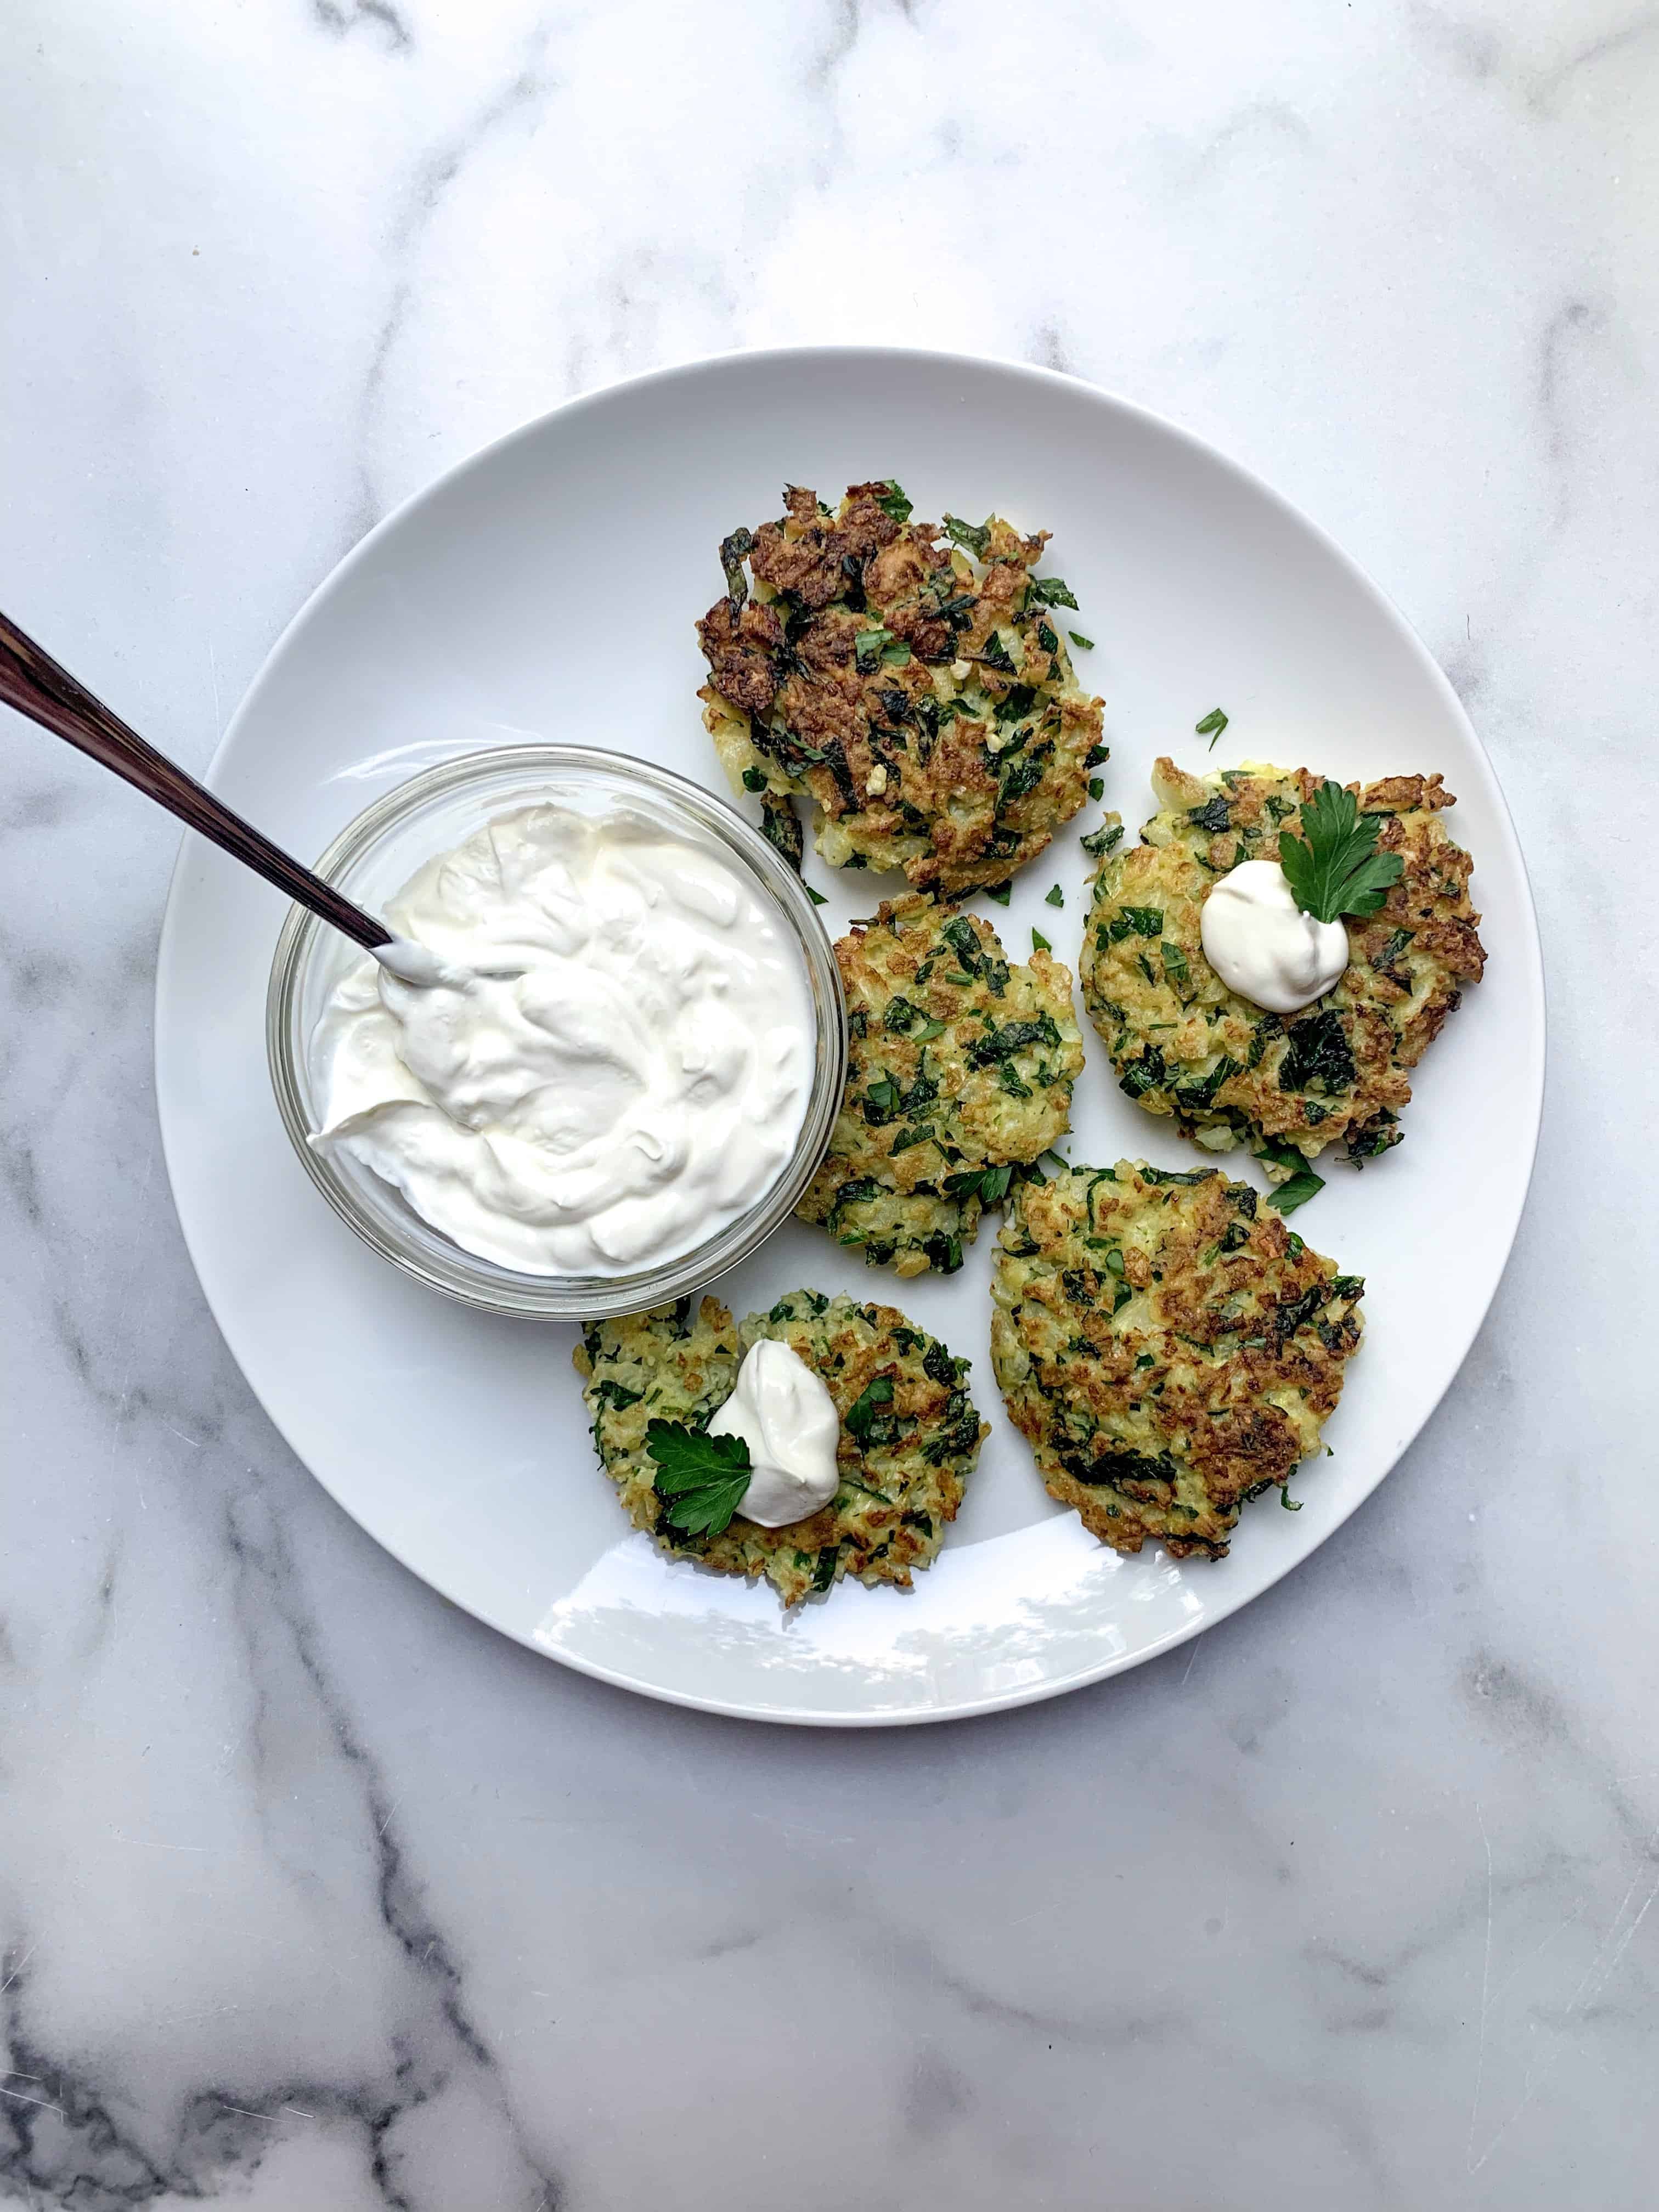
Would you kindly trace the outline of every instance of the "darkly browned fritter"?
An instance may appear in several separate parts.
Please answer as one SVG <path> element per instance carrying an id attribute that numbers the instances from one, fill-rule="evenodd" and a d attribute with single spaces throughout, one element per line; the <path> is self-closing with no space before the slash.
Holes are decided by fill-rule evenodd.
<path id="1" fill-rule="evenodd" d="M 1090 769 L 1102 759 L 1103 702 L 1076 688 L 1060 610 L 1077 604 L 1062 580 L 1035 576 L 1048 533 L 1024 536 L 997 515 L 977 526 L 948 516 L 943 526 L 911 521 L 909 502 L 894 483 L 880 481 L 853 485 L 833 514 L 809 489 L 788 487 L 782 518 L 731 534 L 720 549 L 729 588 L 696 625 L 711 676 L 701 690 L 705 721 L 734 787 L 763 795 L 772 835 L 785 842 L 790 794 L 810 794 L 820 810 L 817 848 L 836 867 L 902 868 L 915 885 L 951 896 L 1005 882 L 1084 804 Z"/>

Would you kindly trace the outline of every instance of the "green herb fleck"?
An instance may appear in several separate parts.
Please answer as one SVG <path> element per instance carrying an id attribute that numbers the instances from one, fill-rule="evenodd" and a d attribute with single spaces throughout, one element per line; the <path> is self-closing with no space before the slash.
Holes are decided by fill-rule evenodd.
<path id="1" fill-rule="evenodd" d="M 1315 1171 L 1299 1149 L 1283 1139 L 1269 1139 L 1264 1146 L 1256 1150 L 1255 1157 L 1280 1168 L 1291 1170 L 1289 1179 L 1267 1193 L 1267 1202 L 1282 1215 L 1294 1211 L 1324 1188 L 1324 1179 Z M 1300 1249 L 1300 1239 L 1292 1238 L 1293 1252 Z"/>
<path id="2" fill-rule="evenodd" d="M 914 1126 L 902 1129 L 896 1138 L 890 1151 L 893 1156 L 922 1143 L 937 1141 L 933 1129 L 926 1126 Z"/>
<path id="3" fill-rule="evenodd" d="M 1056 882 L 1045 896 L 1045 903 L 1055 908 L 1061 908 L 1064 905 L 1063 888 Z"/>
<path id="4" fill-rule="evenodd" d="M 1095 649 L 1095 642 L 1076 630 L 1068 630 L 1068 635 L 1072 642 L 1081 650 L 1089 651 Z"/>
<path id="5" fill-rule="evenodd" d="M 908 664 L 911 655 L 909 647 L 884 627 L 877 625 L 861 629 L 854 638 L 854 657 L 858 673 L 872 674 L 883 665 L 902 666 Z"/>
<path id="6" fill-rule="evenodd" d="M 1208 1109 L 1213 1103 L 1219 1089 L 1233 1076 L 1243 1072 L 1239 1063 L 1224 1054 L 1214 1067 L 1206 1073 L 1177 1087 L 1175 1093 L 1177 1107 L 1193 1112 Z"/>
<path id="7" fill-rule="evenodd" d="M 1000 811 L 1031 792 L 1042 781 L 1044 763 L 1041 756 L 1020 755 L 1010 759 L 1000 775 L 997 805 Z"/>
<path id="8" fill-rule="evenodd" d="M 877 500 L 878 506 L 895 521 L 903 524 L 908 521 L 914 511 L 912 503 L 895 480 L 887 479 Z"/>
<path id="9" fill-rule="evenodd" d="M 998 886 L 987 887 L 985 894 L 988 899 L 1004 907 L 1011 903 L 1012 883 L 1008 882 Z"/>
<path id="10" fill-rule="evenodd" d="M 1030 588 L 1029 604 L 1044 606 L 1061 605 L 1076 611 L 1079 603 L 1065 581 L 1056 577 L 1034 580 Z"/>
<path id="11" fill-rule="evenodd" d="M 1329 1006 L 1292 1023 L 1286 1031 L 1286 1044 L 1278 1068 L 1280 1091 L 1304 1092 L 1316 1089 L 1325 1097 L 1339 1096 L 1352 1089 L 1358 1077 L 1352 1046 L 1336 1007 Z"/>
<path id="12" fill-rule="evenodd" d="M 720 556 L 727 586 L 728 595 L 734 611 L 740 611 L 748 599 L 748 583 L 743 564 L 753 549 L 755 542 L 752 533 L 745 527 L 740 527 L 720 543 Z"/>
<path id="13" fill-rule="evenodd" d="M 867 1085 L 865 1101 L 866 1121 L 872 1126 L 878 1127 L 897 1115 L 902 1102 L 898 1088 L 890 1078 L 884 1076 Z"/>
<path id="14" fill-rule="evenodd" d="M 1039 951 L 1046 952 L 1052 951 L 1051 942 L 1036 929 L 1033 927 L 1031 932 L 1033 952 Z"/>
<path id="15" fill-rule="evenodd" d="M 788 797 L 767 792 L 762 798 L 762 833 L 797 875 L 800 873 L 804 857 L 804 835 L 801 823 Z"/>
<path id="16" fill-rule="evenodd" d="M 804 886 L 811 901 L 817 906 L 822 906 L 827 902 L 825 896 L 820 893 L 809 884 Z"/>
<path id="17" fill-rule="evenodd" d="M 1215 743 L 1228 726 L 1230 717 L 1218 707 L 1208 713 L 1195 726 L 1195 734 L 1208 736 L 1210 739 L 1210 750 L 1213 750 Z"/>
<path id="18" fill-rule="evenodd" d="M 1051 1016 L 1045 1011 L 1035 1020 L 1013 1021 L 999 1029 L 993 1027 L 969 1045 L 966 1057 L 970 1066 L 987 1066 L 1038 1043 L 1056 1047 L 1060 1042 L 1060 1032 Z"/>
<path id="19" fill-rule="evenodd" d="M 952 1175 L 945 1178 L 944 1189 L 948 1195 L 957 1197 L 976 1194 L 985 1206 L 998 1204 L 1006 1194 L 1012 1175 L 1012 1165 L 1000 1164 L 982 1169 L 975 1169 Z"/>
<path id="20" fill-rule="evenodd" d="M 948 535 L 953 542 L 982 560 L 988 551 L 991 538 L 988 517 L 986 525 L 974 526 L 947 513 L 943 516 L 943 525 Z"/>
<path id="21" fill-rule="evenodd" d="M 1150 1091 L 1164 1087 L 1167 1079 L 1166 1063 L 1157 1047 L 1148 1046 L 1136 1059 L 1127 1063 L 1119 1076 L 1120 1087 L 1132 1098 L 1140 1097 Z"/>
<path id="22" fill-rule="evenodd" d="M 844 1425 L 850 1434 L 862 1444 L 869 1441 L 878 1407 L 890 1404 L 894 1393 L 893 1379 L 888 1376 L 877 1376 L 862 1391 L 844 1418 Z"/>

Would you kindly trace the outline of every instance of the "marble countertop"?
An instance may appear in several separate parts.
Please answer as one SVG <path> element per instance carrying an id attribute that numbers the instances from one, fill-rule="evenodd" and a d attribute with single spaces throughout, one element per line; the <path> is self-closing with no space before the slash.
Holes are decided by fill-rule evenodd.
<path id="1" fill-rule="evenodd" d="M 483 441 L 569 394 L 650 364 L 746 344 L 840 337 L 932 343 L 1046 362 L 1168 411 L 1265 474 L 1369 566 L 1441 657 L 1492 750 L 1534 871 L 1553 995 L 1552 1079 L 1537 1177 L 1510 1270 L 1458 1385 L 1382 1492 L 1299 1573 L 1187 1650 L 1056 1704 L 958 1726 L 879 1735 L 792 1734 L 659 1708 L 558 1670 L 449 1609 L 350 1525 L 273 1434 L 217 1338 L 176 1231 L 151 1104 L 149 983 L 173 839 L 115 782 L 8 716 L 0 786 L 0 2202 L 87 2212 L 222 2201 L 273 2212 L 1109 2207 L 1115 2212 L 1559 2212 L 1654 2203 L 1659 1668 L 1648 1498 L 1655 1479 L 1655 1021 L 1628 981 L 1659 960 L 1640 858 L 1655 749 L 1659 18 L 1622 0 L 991 5 L 985 0 L 657 1 L 20 0 L 6 41 L 0 603 L 143 727 L 198 767 L 296 603 L 386 507 Z"/>

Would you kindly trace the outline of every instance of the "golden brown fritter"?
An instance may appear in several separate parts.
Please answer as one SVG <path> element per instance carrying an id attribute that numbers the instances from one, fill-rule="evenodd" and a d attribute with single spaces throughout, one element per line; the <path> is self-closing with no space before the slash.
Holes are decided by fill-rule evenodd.
<path id="1" fill-rule="evenodd" d="M 957 1268 L 985 1205 L 1000 1203 L 1014 1170 L 1054 1146 L 1067 1129 L 1072 1089 L 1084 1060 L 1068 970 L 1042 950 L 1025 965 L 1011 965 L 990 923 L 915 894 L 880 907 L 872 922 L 859 924 L 834 947 L 848 1005 L 849 1053 L 847 1086 L 828 1153 L 797 1211 L 875 1264 L 891 1263 L 902 1277 Z"/>
<path id="2" fill-rule="evenodd" d="M 729 1310 L 707 1297 L 694 1313 L 691 1299 L 589 1327 L 574 1355 L 599 1453 L 630 1520 L 671 1555 L 752 1580 L 764 1574 L 789 1606 L 849 1575 L 868 1584 L 910 1585 L 913 1571 L 930 1565 L 958 1508 L 986 1431 L 965 1386 L 968 1364 L 894 1309 L 799 1290 L 735 1328 Z M 842 1483 L 834 1499 L 805 1521 L 775 1530 L 735 1517 L 717 1535 L 692 1537 L 667 1523 L 646 1439 L 653 1419 L 702 1427 L 732 1393 L 744 1353 L 762 1337 L 783 1341 L 826 1383 L 842 1421 L 837 1455 Z"/>
<path id="3" fill-rule="evenodd" d="M 1063 581 L 1032 576 L 1048 533 L 1025 538 L 997 516 L 977 526 L 946 518 L 956 546 L 939 544 L 939 526 L 909 522 L 910 503 L 893 483 L 879 481 L 850 487 L 835 515 L 809 489 L 788 487 L 785 517 L 732 535 L 720 548 L 729 589 L 696 626 L 711 677 L 701 691 L 705 722 L 733 785 L 788 805 L 789 793 L 810 793 L 821 811 L 816 845 L 831 866 L 904 870 L 914 884 L 951 895 L 1006 881 L 1084 803 L 1089 769 L 1107 756 L 1100 742 L 1103 702 L 1077 690 L 1057 607 L 1076 605 Z"/>
<path id="4" fill-rule="evenodd" d="M 1361 811 L 1382 817 L 1376 848 L 1400 854 L 1404 868 L 1376 915 L 1346 919 L 1351 963 L 1335 988 L 1299 1014 L 1270 1014 L 1228 989 L 1203 956 L 1200 910 L 1212 885 L 1241 860 L 1277 858 L 1279 834 L 1322 780 L 1256 764 L 1197 778 L 1161 758 L 1152 779 L 1162 810 L 1144 825 L 1140 845 L 1109 853 L 1099 862 L 1079 963 L 1085 1006 L 1109 1049 L 1121 1087 L 1150 1113 L 1175 1116 L 1182 1131 L 1213 1152 L 1243 1140 L 1270 1159 L 1270 1172 L 1281 1178 L 1336 1140 L 1359 1163 L 1400 1141 L 1399 1114 L 1412 1095 L 1407 1076 L 1459 1000 L 1462 986 L 1480 978 L 1485 956 L 1467 890 L 1473 863 L 1442 826 L 1441 811 L 1455 803 L 1438 776 L 1392 776 L 1358 792 Z"/>
<path id="5" fill-rule="evenodd" d="M 1150 1536 L 1174 1556 L 1224 1557 L 1243 1502 L 1289 1476 L 1318 1447 L 1322 1426 L 1340 1398 L 1345 1363 L 1359 1345 L 1361 1280 L 1343 1275 L 1258 1201 L 1255 1191 L 1210 1169 L 1177 1174 L 1121 1161 L 1113 1169 L 1078 1168 L 1018 1190 L 1000 1234 L 993 1287 L 992 1359 L 1012 1419 L 1030 1442 L 1047 1489 L 1114 1549 L 1135 1553 Z"/>

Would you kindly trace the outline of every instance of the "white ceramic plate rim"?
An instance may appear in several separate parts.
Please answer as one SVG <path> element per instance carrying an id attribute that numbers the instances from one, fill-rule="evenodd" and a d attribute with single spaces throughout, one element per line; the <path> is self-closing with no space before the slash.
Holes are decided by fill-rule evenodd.
<path id="1" fill-rule="evenodd" d="M 1502 1254 L 1484 1303 L 1470 1312 L 1443 1382 L 1393 1455 L 1302 1548 L 1291 1547 L 1249 1586 L 1220 1591 L 1199 1616 L 1154 1642 L 1033 1684 L 915 1710 L 821 1711 L 697 1695 L 550 1647 L 468 1601 L 453 1578 L 415 1564 L 401 1546 L 374 1528 L 366 1532 L 438 1594 L 539 1655 L 614 1685 L 669 1703 L 732 1717 L 817 1727 L 903 1727 L 995 1712 L 1057 1696 L 1160 1657 L 1228 1617 L 1304 1562 L 1363 1504 L 1413 1443 L 1455 1378 L 1486 1318 L 1508 1261 L 1530 1185 L 1541 1120 L 1546 1051 L 1546 1000 L 1535 904 L 1514 823 L 1489 757 L 1445 674 L 1408 621 L 1369 574 L 1313 520 L 1254 472 L 1158 411 L 1056 371 L 1000 357 L 917 348 L 850 344 L 744 349 L 687 359 L 577 395 L 485 446 L 392 508 L 319 582 L 278 636 L 224 732 L 203 779 L 212 787 L 279 662 L 311 623 L 323 601 L 392 532 L 459 478 L 520 441 L 535 438 L 556 418 L 577 416 L 629 391 L 695 379 L 726 365 L 803 365 L 855 357 L 864 362 L 931 363 L 945 371 L 994 371 L 1036 386 L 1061 386 L 1173 440 L 1230 476 L 1300 529 L 1359 588 L 1410 653 L 1468 742 L 1522 892 L 1526 927 L 1504 951 L 1518 975 L 1528 1011 L 1525 1096 L 1509 1102 L 1525 1129 L 1526 1173 L 1516 1182 L 1502 1230 Z M 176 1193 L 162 1066 L 169 993 L 179 927 L 182 847 L 173 872 L 159 942 L 155 996 L 157 1104 L 164 1158 Z M 180 1228 L 209 1305 L 234 1357 L 247 1373 L 197 1240 L 180 1208 Z M 284 1440 L 303 1458 L 280 1417 L 250 1376 L 250 1386 Z"/>

